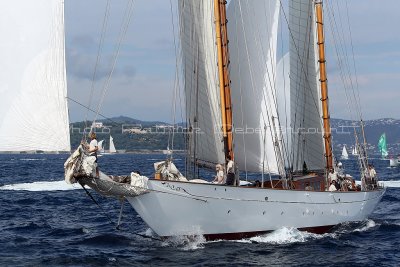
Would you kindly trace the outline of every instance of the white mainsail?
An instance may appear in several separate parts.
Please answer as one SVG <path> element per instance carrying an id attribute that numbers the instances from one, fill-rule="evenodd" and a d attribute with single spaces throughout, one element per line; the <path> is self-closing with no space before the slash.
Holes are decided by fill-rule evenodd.
<path id="1" fill-rule="evenodd" d="M 282 164 L 282 153 L 280 125 L 278 119 L 276 87 L 276 58 L 279 9 L 279 0 L 268 1 L 258 0 L 250 1 L 232 1 L 229 5 L 227 16 L 232 18 L 228 24 L 229 36 L 230 63 L 231 91 L 232 103 L 234 108 L 233 117 L 234 127 L 235 161 L 240 169 L 255 172 L 266 172 L 276 174 L 283 174 L 284 170 L 279 168 Z"/>
<path id="2" fill-rule="evenodd" d="M 0 1 L 0 34 L 2 38 L 0 45 L 0 95 L 0 151 L 70 151 L 69 123 L 67 101 L 64 36 L 64 0 L 49 0 L 15 0 L 13 1 Z"/>
<path id="3" fill-rule="evenodd" d="M 112 136 L 110 134 L 110 145 L 109 149 L 110 147 L 109 152 L 112 153 L 116 153 L 117 151 L 114 144 Z"/>
<path id="4" fill-rule="evenodd" d="M 292 132 L 292 152 L 291 156 L 293 164 L 293 170 L 298 171 L 303 169 L 303 164 L 306 163 L 308 169 L 315 170 L 322 170 L 325 166 L 324 149 L 322 127 L 321 96 L 319 77 L 319 69 L 317 56 L 317 49 L 315 12 L 314 1 L 306 0 L 291 0 L 289 4 L 290 56 L 291 120 Z"/>
<path id="5" fill-rule="evenodd" d="M 214 1 L 204 0 L 188 1 L 178 0 L 179 6 L 181 33 L 181 41 L 182 57 L 184 73 L 184 82 L 186 103 L 186 107 L 188 126 L 192 128 L 192 133 L 190 143 L 190 155 L 197 160 L 215 163 L 224 163 L 224 151 L 223 138 L 221 129 L 222 125 L 218 84 L 217 57 L 214 18 Z"/>

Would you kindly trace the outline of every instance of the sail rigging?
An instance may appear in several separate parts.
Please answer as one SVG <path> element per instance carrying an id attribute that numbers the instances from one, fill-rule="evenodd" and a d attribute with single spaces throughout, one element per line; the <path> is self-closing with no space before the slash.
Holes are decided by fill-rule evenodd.
<path id="1" fill-rule="evenodd" d="M 225 158 L 224 153 L 224 147 L 222 131 L 222 121 L 220 109 L 220 97 L 218 87 L 217 51 L 215 35 L 214 14 L 214 6 L 213 1 L 202 0 L 192 1 L 178 0 L 179 8 L 181 32 L 180 36 L 181 40 L 182 58 L 186 106 L 186 118 L 188 125 L 190 137 L 188 144 L 189 148 L 189 157 L 196 162 L 199 160 L 212 163 L 223 163 Z"/>
<path id="2" fill-rule="evenodd" d="M 289 20 L 290 42 L 290 92 L 291 110 L 292 142 L 292 157 L 293 171 L 302 171 L 305 164 L 309 170 L 321 170 L 325 168 L 323 135 L 322 128 L 322 118 L 321 91 L 319 69 L 317 56 L 317 44 L 315 10 L 313 1 L 305 0 L 297 0 L 293 1 L 289 1 Z"/>
<path id="3" fill-rule="evenodd" d="M 230 66 L 232 85 L 232 100 L 234 109 L 233 113 L 235 150 L 235 160 L 239 169 L 251 172 L 263 172 L 284 175 L 285 173 L 282 158 L 282 148 L 280 127 L 278 118 L 275 74 L 277 62 L 276 57 L 278 31 L 279 1 L 269 1 L 256 0 L 247 2 L 237 1 L 231 2 L 227 12 L 231 22 L 229 28 L 231 59 L 231 68 Z"/>
<path id="4" fill-rule="evenodd" d="M 51 1 L 43 0 L 35 1 L 19 1 L 2 1 L 0 5 L 0 33 L 2 37 L 0 44 L 0 56 L 2 60 L 0 66 L 0 92 L 2 96 L 0 100 L 0 151 L 70 151 L 69 119 L 68 115 L 64 37 L 64 1 L 60 0 Z"/>
<path id="5" fill-rule="evenodd" d="M 201 179 L 181 180 L 181 173 L 174 167 L 171 156 L 164 162 L 155 164 L 156 174 L 153 180 L 133 172 L 129 178 L 101 175 L 95 178 L 92 171 L 83 168 L 82 161 L 88 160 L 81 147 L 64 163 L 67 182 L 73 178 L 103 194 L 118 197 L 125 197 L 150 228 L 161 237 L 193 234 L 193 228 L 209 239 L 241 239 L 282 228 L 282 221 L 286 226 L 304 230 L 323 232 L 329 231 L 333 226 L 344 222 L 365 220 L 381 199 L 385 191 L 377 182 L 377 178 L 363 172 L 361 189 L 355 186 L 354 180 L 344 173 L 340 174 L 341 189 L 334 192 L 327 191 L 326 177 L 321 171 L 332 166 L 329 121 L 323 42 L 321 1 L 290 0 L 290 53 L 278 61 L 276 57 L 278 24 L 281 1 L 270 0 L 231 1 L 228 8 L 231 61 L 228 56 L 225 8 L 225 0 L 189 1 L 179 0 L 181 32 L 181 42 L 188 124 L 190 130 L 189 155 L 194 163 L 194 178 L 206 178 L 196 176 L 197 161 L 221 162 L 231 154 L 232 144 L 227 141 L 232 124 L 229 120 L 230 103 L 234 107 L 233 116 L 235 146 L 233 146 L 236 163 L 244 170 L 262 172 L 261 179 L 244 187 L 218 184 Z M 272 174 L 279 174 L 281 179 L 270 180 L 270 184 L 264 181 L 265 172 Z M 229 80 L 225 69 L 230 65 L 232 96 L 229 100 Z M 289 134 L 283 134 L 280 127 L 288 125 L 289 120 L 293 129 Z M 294 172 L 302 170 L 317 170 L 303 175 Z M 294 161 L 286 160 L 289 153 Z M 288 135 L 295 135 L 294 139 L 288 140 Z M 239 137 L 241 127 L 243 135 Z M 290 108 L 285 104 L 290 101 Z M 290 81 L 286 82 L 290 74 Z"/>

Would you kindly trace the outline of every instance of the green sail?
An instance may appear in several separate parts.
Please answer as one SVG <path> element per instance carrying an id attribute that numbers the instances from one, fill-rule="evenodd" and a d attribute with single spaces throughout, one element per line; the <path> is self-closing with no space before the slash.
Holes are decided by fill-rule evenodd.
<path id="1" fill-rule="evenodd" d="M 383 158 L 388 156 L 388 152 L 387 148 L 386 137 L 385 133 L 383 133 L 380 138 L 378 142 L 378 146 L 380 151 Z"/>

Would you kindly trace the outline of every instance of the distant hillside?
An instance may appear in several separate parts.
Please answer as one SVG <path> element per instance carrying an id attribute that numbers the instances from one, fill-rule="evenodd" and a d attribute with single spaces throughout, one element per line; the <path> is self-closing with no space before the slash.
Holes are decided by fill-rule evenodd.
<path id="1" fill-rule="evenodd" d="M 104 140 L 105 150 L 109 149 L 109 136 L 111 135 L 117 150 L 125 150 L 129 151 L 142 150 L 155 150 L 166 149 L 170 141 L 171 144 L 172 138 L 172 125 L 164 122 L 154 121 L 143 121 L 127 117 L 121 116 L 103 120 L 99 120 L 95 129 L 98 141 Z M 71 145 L 73 149 L 78 146 L 85 131 L 85 122 L 76 122 L 70 124 L 71 134 Z M 175 133 L 174 142 L 174 149 L 184 149 L 184 133 Z M 89 132 L 90 128 L 90 123 L 86 130 L 86 132 Z"/>
<path id="2" fill-rule="evenodd" d="M 369 145 L 370 150 L 376 153 L 378 152 L 377 145 L 379 139 L 383 132 L 385 133 L 389 150 L 389 152 L 395 153 L 399 153 L 400 149 L 400 120 L 388 118 L 382 118 L 384 119 L 370 120 L 364 121 L 366 138 Z M 353 122 L 350 120 L 332 119 L 331 122 L 333 134 L 334 147 L 341 148 L 345 144 L 349 147 L 353 146 L 355 141 L 354 136 Z M 356 127 L 360 127 L 358 123 L 355 123 Z"/>
<path id="3" fill-rule="evenodd" d="M 151 150 L 166 149 L 170 140 L 171 143 L 171 134 L 172 125 L 161 121 L 144 121 L 124 116 L 120 116 L 105 120 L 99 120 L 102 126 L 96 129 L 99 141 L 105 139 L 106 149 L 108 149 L 109 135 L 112 135 L 117 149 L 123 149 L 129 151 L 141 149 L 147 149 Z M 365 127 L 366 137 L 372 152 L 377 152 L 377 143 L 381 134 L 385 132 L 387 137 L 387 141 L 390 152 L 395 153 L 400 152 L 400 120 L 385 118 L 386 119 L 370 120 L 365 121 Z M 334 148 L 337 154 L 345 143 L 349 148 L 355 144 L 353 131 L 352 120 L 332 119 L 331 122 L 333 134 Z M 80 142 L 85 124 L 84 122 L 71 123 L 71 139 L 72 147 L 76 147 Z M 175 134 L 174 143 L 174 149 L 184 149 L 184 143 L 185 135 L 184 133 L 185 123 L 177 123 L 175 126 L 179 131 Z"/>

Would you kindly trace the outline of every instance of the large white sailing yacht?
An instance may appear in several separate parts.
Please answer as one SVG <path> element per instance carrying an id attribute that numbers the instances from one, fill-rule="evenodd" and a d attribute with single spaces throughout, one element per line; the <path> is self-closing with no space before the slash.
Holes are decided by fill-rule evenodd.
<path id="1" fill-rule="evenodd" d="M 371 214 L 386 190 L 379 186 L 375 177 L 370 177 L 366 170 L 368 164 L 364 145 L 359 143 L 360 189 L 349 184 L 343 178 L 341 191 L 328 191 L 329 184 L 328 171 L 334 167 L 329 114 L 322 0 L 289 0 L 289 14 L 281 14 L 281 0 L 271 0 L 231 1 L 227 10 L 225 0 L 179 0 L 181 45 L 185 87 L 187 118 L 189 132 L 187 170 L 195 170 L 201 166 L 226 163 L 227 158 L 232 158 L 237 166 L 236 175 L 244 179 L 248 173 L 254 173 L 259 181 L 249 186 L 233 186 L 212 184 L 199 179 L 196 171 L 186 172 L 188 180 L 171 164 L 171 158 L 164 164 L 164 168 L 157 167 L 155 178 L 148 179 L 132 172 L 130 183 L 119 185 L 106 175 L 96 178 L 84 171 L 79 171 L 80 161 L 86 158 L 81 148 L 66 162 L 66 181 L 71 182 L 77 181 L 107 195 L 125 197 L 150 228 L 161 237 L 198 234 L 204 235 L 208 239 L 237 239 L 256 235 L 278 229 L 285 226 L 317 233 L 327 232 L 334 226 L 344 222 L 364 220 Z M 278 20 L 283 15 L 287 18 L 290 54 L 277 61 Z"/>

